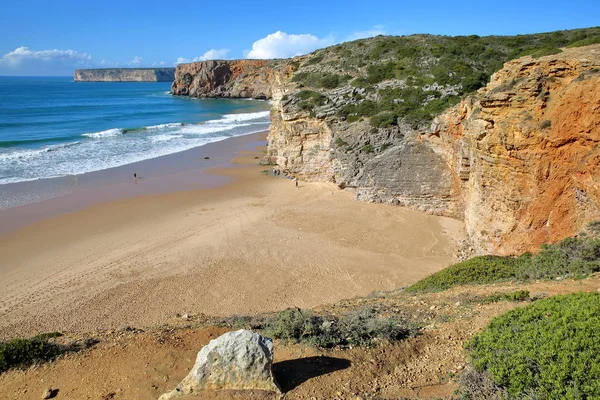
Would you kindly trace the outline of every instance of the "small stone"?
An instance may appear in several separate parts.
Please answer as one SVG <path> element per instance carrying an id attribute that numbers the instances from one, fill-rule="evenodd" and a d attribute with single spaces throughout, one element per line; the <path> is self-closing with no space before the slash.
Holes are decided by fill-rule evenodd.
<path id="1" fill-rule="evenodd" d="M 42 399 L 46 400 L 47 399 L 51 399 L 55 397 L 58 392 L 58 390 L 50 387 L 45 390 L 42 395 Z"/>
<path id="2" fill-rule="evenodd" d="M 456 305 L 457 307 L 461 305 L 461 302 L 459 301 L 455 303 L 455 307 Z"/>
<path id="3" fill-rule="evenodd" d="M 186 320 L 190 319 L 191 317 L 191 315 L 187 313 L 186 313 L 182 315 L 182 318 Z"/>
<path id="4" fill-rule="evenodd" d="M 436 307 L 437 306 L 433 305 L 428 309 L 433 310 L 437 309 L 436 308 Z"/>

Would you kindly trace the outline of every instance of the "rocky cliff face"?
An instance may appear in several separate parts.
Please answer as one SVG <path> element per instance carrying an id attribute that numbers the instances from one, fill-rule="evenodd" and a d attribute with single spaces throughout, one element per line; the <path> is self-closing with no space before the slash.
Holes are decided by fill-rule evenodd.
<path id="1" fill-rule="evenodd" d="M 587 223 L 600 217 L 600 45 L 566 50 L 561 54 L 534 59 L 527 57 L 509 62 L 495 74 L 487 87 L 438 118 L 434 124 L 434 133 L 425 137 L 432 148 L 443 149 L 448 166 L 456 181 L 460 182 L 461 203 L 468 232 L 479 253 L 514 254 L 537 248 L 541 243 L 556 241 L 580 231 Z"/>
<path id="2" fill-rule="evenodd" d="M 335 102 L 349 103 L 358 94 L 356 88 L 329 93 L 327 103 L 310 112 L 302 110 L 297 98 L 274 97 L 267 159 L 305 180 L 328 180 L 355 191 L 357 199 L 403 205 L 420 210 L 464 219 L 475 250 L 479 254 L 516 254 L 537 249 L 541 243 L 556 241 L 580 231 L 587 223 L 600 217 L 600 45 L 566 50 L 561 54 L 534 59 L 527 57 L 510 62 L 494 75 L 489 85 L 437 118 L 430 129 L 420 130 L 404 125 L 375 130 L 365 121 L 349 123 L 328 112 L 326 107 L 335 108 Z"/>
<path id="3" fill-rule="evenodd" d="M 374 130 L 366 120 L 350 122 L 338 117 L 334 111 L 336 102 L 346 104 L 356 95 L 356 89 L 344 89 L 328 94 L 332 97 L 314 111 L 303 110 L 301 103 L 296 97 L 274 96 L 271 114 L 271 127 L 268 137 L 269 144 L 266 160 L 303 180 L 312 181 L 330 181 L 345 189 L 354 191 L 356 199 L 405 206 L 431 213 L 460 217 L 458 207 L 458 187 L 444 157 L 433 149 L 410 126 L 402 125 Z"/>
<path id="4" fill-rule="evenodd" d="M 172 82 L 174 78 L 175 68 L 110 68 L 106 69 L 88 69 L 76 70 L 74 73 L 74 81 L 100 82 Z"/>
<path id="5" fill-rule="evenodd" d="M 215 98 L 219 97 L 240 98 L 271 99 L 273 94 L 273 88 L 281 85 L 281 81 L 294 71 L 290 60 L 212 60 L 178 65 L 175 72 L 175 78 L 171 88 L 172 94 L 194 97 Z"/>
<path id="6" fill-rule="evenodd" d="M 555 241 L 578 232 L 589 222 L 600 218 L 600 45 L 565 50 L 559 54 L 534 59 L 526 57 L 506 63 L 492 78 L 489 84 L 436 118 L 430 127 L 411 124 L 398 120 L 397 124 L 374 127 L 372 118 L 342 115 L 339 110 L 368 101 L 381 105 L 381 90 L 406 88 L 407 81 L 390 79 L 367 90 L 348 84 L 315 92 L 299 83 L 294 71 L 301 60 L 306 76 L 335 74 L 327 69 L 327 58 L 319 64 L 311 64 L 311 56 L 298 60 L 256 61 L 218 61 L 179 65 L 172 93 L 200 97 L 243 97 L 272 99 L 271 122 L 268 151 L 265 160 L 306 181 L 329 181 L 354 192 L 357 199 L 406 206 L 427 212 L 464 219 L 476 253 L 516 254 L 537 249 L 541 243 Z M 456 86 L 432 86 L 421 88 L 437 93 L 438 98 L 455 94 Z"/>

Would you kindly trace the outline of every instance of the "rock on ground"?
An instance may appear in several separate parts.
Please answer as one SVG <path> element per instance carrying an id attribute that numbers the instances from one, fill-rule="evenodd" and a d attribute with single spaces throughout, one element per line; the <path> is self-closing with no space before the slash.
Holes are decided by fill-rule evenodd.
<path id="1" fill-rule="evenodd" d="M 208 390 L 241 390 L 248 389 L 281 392 L 275 380 L 272 372 L 273 352 L 273 344 L 272 340 L 249 330 L 239 330 L 227 333 L 212 341 L 199 352 L 194 366 L 190 372 L 173 391 L 162 395 L 158 400 L 167 400 Z"/>

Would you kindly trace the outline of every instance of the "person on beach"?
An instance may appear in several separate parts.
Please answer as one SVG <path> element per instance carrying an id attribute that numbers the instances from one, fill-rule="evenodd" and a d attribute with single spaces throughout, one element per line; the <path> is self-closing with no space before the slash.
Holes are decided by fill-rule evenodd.
<path id="1" fill-rule="evenodd" d="M 298 187 L 299 185 L 298 180 L 295 176 L 293 179 L 294 183 L 295 181 L 295 186 Z"/>

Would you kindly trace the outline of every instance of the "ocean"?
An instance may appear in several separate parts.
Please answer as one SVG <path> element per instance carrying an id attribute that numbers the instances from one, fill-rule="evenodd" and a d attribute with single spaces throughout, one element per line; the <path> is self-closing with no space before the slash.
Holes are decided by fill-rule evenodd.
<path id="1" fill-rule="evenodd" d="M 219 99 L 193 99 L 169 95 L 170 83 L 154 82 L 74 82 L 71 77 L 0 77 L 0 193 L 6 184 L 77 175 L 107 169 L 183 151 L 227 138 L 266 130 L 269 126 L 269 103 L 264 101 Z M 11 203 L 0 204 L 0 208 L 21 203 L 12 198 Z"/>

